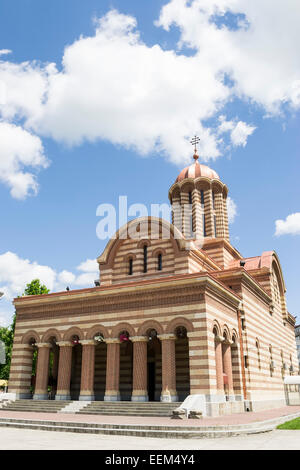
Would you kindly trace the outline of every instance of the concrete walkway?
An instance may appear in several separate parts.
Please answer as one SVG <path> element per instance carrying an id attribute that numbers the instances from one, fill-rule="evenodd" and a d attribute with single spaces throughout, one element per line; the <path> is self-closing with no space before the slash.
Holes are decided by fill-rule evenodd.
<path id="1" fill-rule="evenodd" d="M 287 431 L 275 430 L 268 433 L 213 439 L 177 439 L 151 438 L 124 436 L 114 436 L 87 434 L 76 434 L 64 432 L 59 433 L 46 431 L 0 428 L 0 450 L 116 450 L 172 450 L 177 453 L 180 450 L 300 450 L 300 431 Z"/>
<path id="2" fill-rule="evenodd" d="M 300 414 L 300 406 L 285 406 L 285 407 L 257 412 L 251 412 L 218 417 L 214 418 L 208 417 L 198 420 L 188 419 L 176 420 L 166 417 L 147 417 L 125 416 L 113 416 L 76 414 L 27 412 L 5 411 L 5 409 L 0 409 L 0 418 L 11 418 L 30 419 L 46 421 L 87 423 L 104 424 L 119 424 L 146 425 L 177 426 L 193 426 L 197 427 L 208 426 L 230 426 L 254 423 L 258 423 L 286 416 L 289 420 L 289 415 Z"/>

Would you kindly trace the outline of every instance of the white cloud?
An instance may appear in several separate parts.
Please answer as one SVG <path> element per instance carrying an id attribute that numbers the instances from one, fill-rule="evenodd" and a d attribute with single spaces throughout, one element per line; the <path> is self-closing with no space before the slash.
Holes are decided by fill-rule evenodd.
<path id="1" fill-rule="evenodd" d="M 298 212 L 299 213 L 294 213 L 287 216 L 285 220 L 276 220 L 275 223 L 276 228 L 275 235 L 278 236 L 289 234 L 296 235 L 300 235 L 300 213 Z"/>
<path id="2" fill-rule="evenodd" d="M 0 326 L 7 326 L 11 323 L 14 310 L 12 303 L 13 298 L 23 294 L 27 284 L 34 279 L 38 279 L 52 292 L 64 291 L 67 286 L 77 288 L 94 287 L 94 279 L 99 279 L 99 267 L 96 261 L 88 259 L 79 265 L 75 273 L 65 270 L 58 272 L 52 267 L 41 265 L 36 262 L 21 258 L 16 253 L 9 252 L 0 255 L 0 290 L 4 295 L 0 301 L 1 310 L 0 311 Z"/>
<path id="3" fill-rule="evenodd" d="M 228 219 L 229 224 L 231 224 L 234 222 L 235 218 L 237 215 L 237 206 L 236 204 L 231 197 L 228 197 L 227 200 Z"/>
<path id="4" fill-rule="evenodd" d="M 245 146 L 255 127 L 235 118 L 219 124 L 213 122 L 223 110 L 227 103 L 237 97 L 245 101 L 248 107 L 258 104 L 267 115 L 279 113 L 288 108 L 298 109 L 300 105 L 300 56 L 298 52 L 300 37 L 300 3 L 296 0 L 277 1 L 267 0 L 171 0 L 162 9 L 156 25 L 168 31 L 175 25 L 180 31 L 180 47 L 186 46 L 194 49 L 194 55 L 185 55 L 175 50 L 165 50 L 159 45 L 148 46 L 141 39 L 135 18 L 112 10 L 95 22 L 95 35 L 82 37 L 65 48 L 61 70 L 54 64 L 42 65 L 36 62 L 13 63 L 1 58 L 0 63 L 0 83 L 5 85 L 5 102 L 0 103 L 0 116 L 8 125 L 14 122 L 39 136 L 47 136 L 71 146 L 87 141 L 106 140 L 114 144 L 133 148 L 142 155 L 157 151 L 176 164 L 183 164 L 191 158 L 190 137 L 197 132 L 201 139 L 199 153 L 204 161 L 221 156 L 223 146 L 222 133 L 229 132 L 231 147 Z M 15 197 L 25 197 L 30 190 L 36 192 L 36 182 L 31 173 L 24 173 L 21 183 L 18 173 L 5 182 L 16 187 Z M 232 22 L 239 15 L 234 28 L 228 24 L 227 14 L 232 14 Z M 2 57 L 10 51 L 2 49 Z M 207 120 L 212 118 L 211 125 L 207 126 Z"/>
<path id="5" fill-rule="evenodd" d="M 0 122 L 0 180 L 10 187 L 12 197 L 19 199 L 23 199 L 31 193 L 36 194 L 38 187 L 35 175 L 24 171 L 24 167 L 32 167 L 37 169 L 46 167 L 48 163 L 45 157 L 42 143 L 40 138 L 16 125 L 5 122 Z"/>
<path id="6" fill-rule="evenodd" d="M 278 113 L 282 104 L 287 103 L 296 108 L 300 106 L 299 80 L 300 76 L 300 59 L 298 51 L 298 46 L 300 39 L 299 23 L 300 19 L 300 5 L 298 0 L 285 0 L 285 2 L 270 0 L 172 0 L 162 8 L 158 24 L 168 30 L 173 25 L 177 25 L 180 29 L 180 45 L 185 45 L 195 49 L 199 61 L 203 59 L 214 69 L 215 73 L 226 73 L 234 82 L 233 93 L 243 98 L 249 98 L 259 104 L 270 113 Z M 243 15 L 243 19 L 234 28 L 226 22 L 226 13 Z M 215 21 L 216 15 L 222 24 L 218 26 Z"/>
<path id="7" fill-rule="evenodd" d="M 230 132 L 230 138 L 231 142 L 234 147 L 241 146 L 246 147 L 248 137 L 253 133 L 256 127 L 249 125 L 242 121 L 237 122 L 233 120 L 229 121 L 226 120 L 225 116 L 219 116 L 220 125 L 218 127 L 218 133 L 221 134 L 228 132 Z"/>
<path id="8" fill-rule="evenodd" d="M 77 269 L 78 273 L 73 273 L 69 271 L 65 270 L 58 272 L 52 267 L 41 265 L 36 262 L 21 258 L 17 254 L 10 252 L 0 255 L 0 291 L 4 293 L 7 300 L 11 299 L 23 293 L 27 283 L 29 283 L 34 279 L 40 279 L 41 283 L 45 285 L 51 291 L 65 290 L 68 285 L 71 286 L 92 287 L 94 279 L 99 278 L 99 269 L 97 263 L 89 259 L 83 262 Z M 80 271 L 84 271 L 83 275 Z"/>
<path id="9" fill-rule="evenodd" d="M 91 259 L 87 259 L 87 260 L 81 263 L 76 269 L 80 271 L 87 272 L 96 272 L 99 270 L 99 266 L 95 258 L 94 260 Z"/>

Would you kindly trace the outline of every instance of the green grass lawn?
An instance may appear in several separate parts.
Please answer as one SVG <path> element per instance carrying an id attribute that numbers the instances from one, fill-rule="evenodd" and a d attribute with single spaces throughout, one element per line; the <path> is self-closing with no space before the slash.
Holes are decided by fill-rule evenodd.
<path id="1" fill-rule="evenodd" d="M 300 430 L 300 418 L 297 418 L 290 421 L 288 421 L 282 424 L 277 426 L 277 429 L 290 430 Z"/>

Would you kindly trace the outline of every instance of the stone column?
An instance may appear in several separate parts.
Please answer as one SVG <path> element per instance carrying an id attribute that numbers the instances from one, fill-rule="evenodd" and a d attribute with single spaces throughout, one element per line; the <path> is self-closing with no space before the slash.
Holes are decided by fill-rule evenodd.
<path id="1" fill-rule="evenodd" d="M 162 347 L 162 386 L 161 401 L 170 401 L 174 402 L 179 400 L 178 399 L 176 388 L 176 371 L 175 348 L 175 344 L 176 336 L 173 334 L 164 334 L 158 335 L 158 339 L 161 341 Z"/>
<path id="2" fill-rule="evenodd" d="M 120 375 L 120 340 L 117 338 L 113 338 L 111 339 L 106 339 L 105 341 L 107 345 L 107 356 L 106 379 L 106 389 L 104 399 L 104 401 L 119 401 L 120 399 L 119 385 Z"/>
<path id="3" fill-rule="evenodd" d="M 172 199 L 172 222 L 175 227 L 181 232 L 182 232 L 182 210 L 180 202 L 180 195 L 178 194 L 177 196 L 173 196 Z"/>
<path id="4" fill-rule="evenodd" d="M 224 340 L 224 338 L 216 335 L 215 340 L 215 350 L 216 372 L 216 382 L 217 394 L 221 394 L 224 395 L 224 390 L 223 371 L 223 366 L 222 347 L 222 343 Z"/>
<path id="5" fill-rule="evenodd" d="M 215 235 L 219 238 L 225 238 L 224 221 L 224 213 L 223 200 L 223 196 L 222 192 L 218 191 L 219 192 L 215 192 L 215 204 L 216 224 L 216 231 L 217 235 Z"/>
<path id="6" fill-rule="evenodd" d="M 147 371 L 147 349 L 148 337 L 144 336 L 129 337 L 133 344 L 133 385 L 131 401 L 148 401 Z"/>
<path id="7" fill-rule="evenodd" d="M 189 194 L 186 192 L 182 191 L 180 195 L 181 197 L 182 222 L 182 232 L 187 239 L 191 239 L 192 223 L 191 225 L 192 217 L 192 210 L 190 210 L 189 205 L 190 207 L 189 200 Z"/>
<path id="8" fill-rule="evenodd" d="M 200 193 L 198 189 L 194 189 L 193 194 L 192 192 L 193 200 L 193 223 L 195 234 L 195 238 L 202 243 L 203 243 L 203 211 L 201 205 L 201 198 Z"/>
<path id="9" fill-rule="evenodd" d="M 40 400 L 48 400 L 48 391 L 49 369 L 49 360 L 50 350 L 53 346 L 49 343 L 39 343 L 36 345 L 38 348 L 38 355 L 36 373 L 35 393 L 34 394 L 33 399 Z"/>
<path id="10" fill-rule="evenodd" d="M 81 379 L 81 384 L 79 400 L 91 401 L 95 400 L 94 389 L 95 360 L 95 340 L 81 340 L 80 343 L 82 346 L 82 356 Z"/>
<path id="11" fill-rule="evenodd" d="M 229 234 L 228 217 L 227 200 L 227 196 L 223 195 L 223 212 L 224 230 L 224 238 L 228 240 L 229 242 Z"/>
<path id="12" fill-rule="evenodd" d="M 63 341 L 56 344 L 60 347 L 59 354 L 59 364 L 58 373 L 57 390 L 55 398 L 57 400 L 71 400 L 70 387 L 71 378 L 72 356 L 72 350 L 73 344 L 69 341 Z"/>
<path id="13" fill-rule="evenodd" d="M 233 344 L 231 341 L 225 340 L 223 344 L 223 362 L 224 372 L 227 376 L 228 382 L 228 391 L 229 399 L 234 400 L 233 382 L 232 365 L 231 348 L 231 344 Z"/>
<path id="14" fill-rule="evenodd" d="M 206 236 L 209 237 L 214 237 L 214 228 L 213 205 L 212 192 L 212 188 L 210 187 L 204 191 L 204 195 L 205 205 L 204 209 L 206 224 Z"/>

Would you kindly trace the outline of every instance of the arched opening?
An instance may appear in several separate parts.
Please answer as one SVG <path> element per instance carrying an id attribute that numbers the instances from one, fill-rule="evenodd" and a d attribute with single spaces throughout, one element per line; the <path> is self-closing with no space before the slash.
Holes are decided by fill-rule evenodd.
<path id="1" fill-rule="evenodd" d="M 183 326 L 178 326 L 175 330 L 176 341 L 175 342 L 175 350 L 176 372 L 176 388 L 178 396 L 179 401 L 183 401 L 190 393 L 190 382 L 189 359 L 189 345 L 186 328 Z"/>
<path id="2" fill-rule="evenodd" d="M 122 330 L 119 335 L 120 343 L 120 380 L 119 384 L 120 396 L 120 400 L 127 401 L 131 401 L 132 390 L 133 368 L 133 346 L 130 340 L 130 336 L 127 330 Z"/>
<path id="3" fill-rule="evenodd" d="M 146 273 L 147 273 L 148 269 L 148 246 L 146 243 L 143 247 L 143 272 Z"/>
<path id="4" fill-rule="evenodd" d="M 154 329 L 148 329 L 146 333 L 148 338 L 147 349 L 147 384 L 149 401 L 159 401 L 160 399 L 162 387 L 162 364 L 161 345 L 160 341 L 157 336 L 157 331 Z"/>
<path id="5" fill-rule="evenodd" d="M 237 338 L 238 337 L 234 334 L 232 338 L 231 353 L 232 369 L 232 373 L 233 387 L 234 395 L 242 395 L 243 391 L 242 384 L 241 367 L 241 363 L 238 344 Z"/>
<path id="6" fill-rule="evenodd" d="M 59 348 L 57 344 L 57 339 L 55 336 L 51 336 L 48 341 L 52 346 L 49 353 L 49 379 L 48 384 L 49 398 L 51 399 L 55 399 L 56 392 L 57 388 L 58 368 L 59 360 Z"/>
<path id="7" fill-rule="evenodd" d="M 94 392 L 96 401 L 102 401 L 104 400 L 106 384 L 106 376 L 107 354 L 107 346 L 104 340 L 104 334 L 100 331 L 95 334 L 93 338 L 96 344 L 95 349 L 95 358 L 94 381 Z"/>
<path id="8" fill-rule="evenodd" d="M 71 380 L 70 385 L 70 392 L 72 400 L 78 400 L 80 395 L 81 375 L 82 353 L 82 347 L 80 343 L 79 344 L 80 338 L 76 335 L 71 336 L 71 341 L 73 345 L 72 352 Z"/>
<path id="9" fill-rule="evenodd" d="M 28 344 L 29 348 L 29 353 L 28 362 L 32 364 L 31 374 L 30 379 L 30 391 L 31 397 L 33 397 L 35 390 L 36 369 L 38 352 L 38 349 L 36 345 L 36 340 L 33 336 L 32 338 L 30 338 L 27 344 Z"/>
<path id="10" fill-rule="evenodd" d="M 158 271 L 162 271 L 163 267 L 162 269 L 162 253 L 159 253 L 157 256 L 157 269 Z"/>

